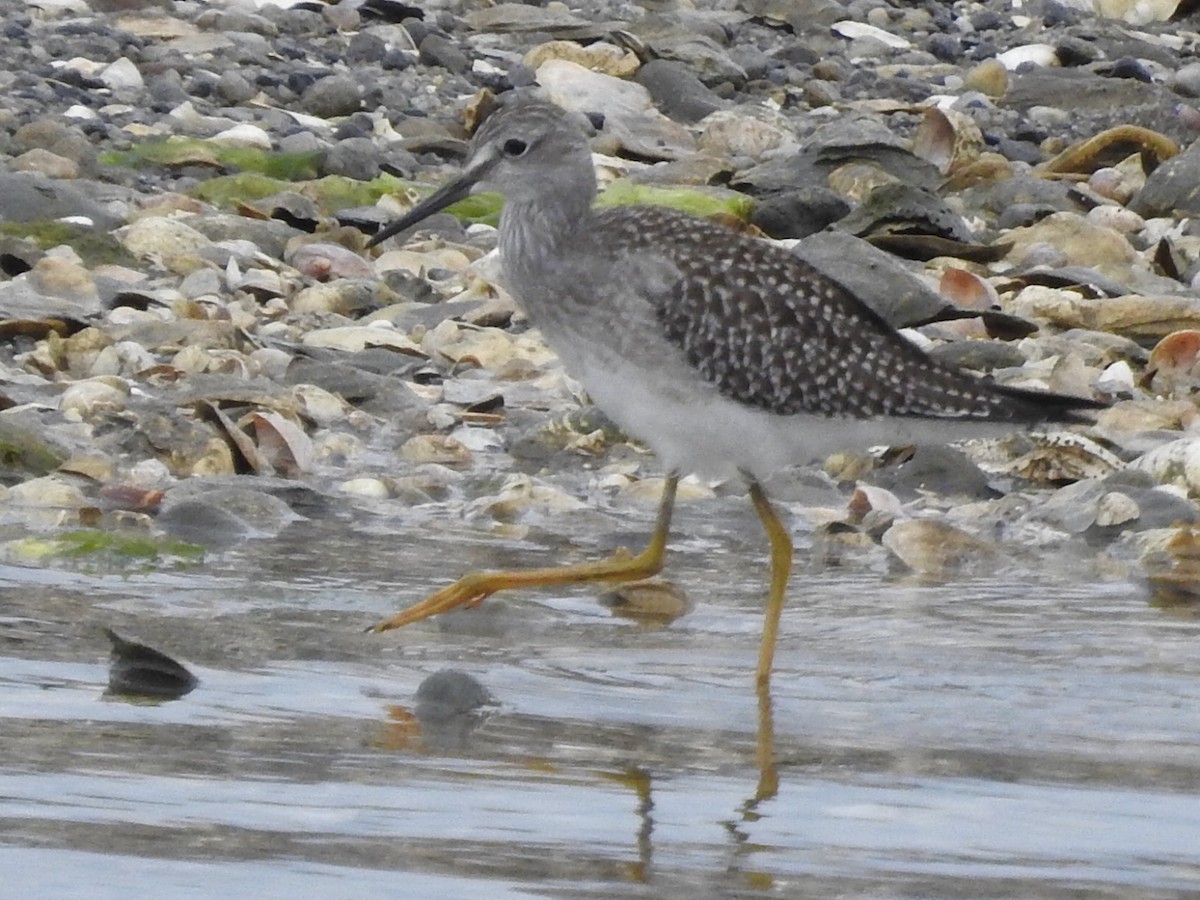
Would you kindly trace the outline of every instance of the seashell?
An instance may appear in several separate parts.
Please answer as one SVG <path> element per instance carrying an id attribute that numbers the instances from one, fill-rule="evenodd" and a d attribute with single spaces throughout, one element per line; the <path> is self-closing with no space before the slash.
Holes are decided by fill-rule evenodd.
<path id="1" fill-rule="evenodd" d="M 253 412 L 249 418 L 254 430 L 258 451 L 275 472 L 285 476 L 294 476 L 310 470 L 314 460 L 314 451 L 312 441 L 301 427 L 277 412 Z"/>
<path id="2" fill-rule="evenodd" d="M 660 579 L 653 579 L 623 585 L 602 595 L 599 601 L 616 616 L 632 620 L 645 627 L 664 628 L 691 610 L 692 604 L 684 590 L 672 582 Z"/>
<path id="3" fill-rule="evenodd" d="M 1067 432 L 1029 435 L 1036 445 L 1033 449 L 1003 468 L 1006 472 L 1036 483 L 1058 484 L 1105 476 L 1124 467 L 1122 461 L 1112 453 L 1093 441 L 1081 435 Z"/>
<path id="4" fill-rule="evenodd" d="M 230 290 L 241 290 L 251 294 L 257 299 L 261 301 L 276 297 L 284 297 L 288 292 L 286 284 L 278 273 L 269 269 L 253 268 L 243 274 L 235 281 L 230 281 Z"/>
<path id="5" fill-rule="evenodd" d="M 399 453 L 402 458 L 415 463 L 432 463 L 454 467 L 466 466 L 473 462 L 473 453 L 455 438 L 436 434 L 421 434 L 408 439 L 401 447 Z"/>
<path id="6" fill-rule="evenodd" d="M 1095 525 L 1102 527 L 1110 527 L 1124 524 L 1136 520 L 1140 514 L 1140 509 L 1137 503 L 1126 494 L 1119 492 L 1109 492 L 1101 497 L 1096 506 Z"/>
<path id="7" fill-rule="evenodd" d="M 350 407 L 343 398 L 315 385 L 309 384 L 298 384 L 293 386 L 291 392 L 297 403 L 299 413 L 322 426 L 328 426 L 345 418 Z"/>
<path id="8" fill-rule="evenodd" d="M 925 113 L 913 137 L 912 150 L 915 155 L 931 163 L 944 175 L 964 168 L 979 160 L 985 144 L 981 129 L 970 117 L 953 110 L 942 110 L 932 106 Z"/>
<path id="9" fill-rule="evenodd" d="M 899 517 L 902 513 L 902 503 L 896 495 L 887 489 L 867 484 L 863 484 L 856 487 L 848 506 L 852 521 L 857 522 L 863 521 L 865 517 L 872 513 L 879 514 L 891 519 Z"/>
<path id="10" fill-rule="evenodd" d="M 199 683 L 199 679 L 184 666 L 171 657 L 152 647 L 124 639 L 109 628 L 102 629 L 112 644 L 107 694 L 149 698 L 162 701 L 176 699 L 190 693 Z"/>
<path id="11" fill-rule="evenodd" d="M 1173 332 L 1164 337 L 1154 346 L 1149 358 L 1148 369 L 1176 376 L 1196 376 L 1200 374 L 1197 369 L 1197 363 L 1200 359 L 1200 329 L 1186 329 Z"/>
<path id="12" fill-rule="evenodd" d="M 1192 437 L 1184 437 L 1167 443 L 1149 452 L 1129 463 L 1129 468 L 1147 473 L 1159 484 L 1180 486 L 1194 496 L 1200 494 L 1200 438 Z"/>
<path id="13" fill-rule="evenodd" d="M 300 341 L 307 346 L 328 348 L 350 352 L 360 352 L 365 349 L 376 347 L 391 349 L 408 355 L 422 357 L 426 355 L 419 345 L 386 323 L 376 323 L 365 326 L 340 326 L 307 332 Z"/>
<path id="14" fill-rule="evenodd" d="M 866 23 L 849 20 L 843 20 L 830 25 L 830 30 L 837 34 L 850 40 L 871 39 L 894 49 L 909 49 L 913 45 L 907 39 Z"/>
<path id="15" fill-rule="evenodd" d="M 85 419 L 100 413 L 118 412 L 124 409 L 129 392 L 128 387 L 119 379 L 107 377 L 77 382 L 68 386 L 59 399 L 59 410 L 74 420 Z"/>
<path id="16" fill-rule="evenodd" d="M 387 499 L 390 494 L 387 486 L 381 479 L 370 477 L 361 477 L 347 480 L 338 485 L 336 489 L 341 493 L 349 494 L 355 496 L 372 499 Z"/>
<path id="17" fill-rule="evenodd" d="M 939 294 L 961 308 L 975 310 L 987 310 L 999 307 L 999 296 L 994 286 L 986 280 L 965 269 L 950 267 L 943 272 L 938 287 Z"/>
<path id="18" fill-rule="evenodd" d="M 272 150 L 272 140 L 269 134 L 261 127 L 248 123 L 240 123 L 222 131 L 210 138 L 212 142 L 228 146 L 251 148 L 266 150 Z"/>
<path id="19" fill-rule="evenodd" d="M 498 328 L 470 328 L 447 322 L 427 333 L 422 345 L 427 348 L 431 356 L 435 353 L 456 363 L 469 364 L 488 370 L 496 370 L 518 357 L 536 365 L 541 365 L 557 357 L 542 340 L 529 334 L 515 335 Z"/>
<path id="20" fill-rule="evenodd" d="M 1061 64 L 1055 47 L 1050 44 L 1037 43 L 1018 46 L 997 55 L 996 59 L 1009 71 L 1013 71 L 1025 64 L 1030 63 L 1038 67 L 1055 67 Z"/>
<path id="21" fill-rule="evenodd" d="M 370 278 L 373 274 L 372 265 L 358 254 L 341 245 L 330 242 L 315 242 L 299 245 L 284 258 L 289 264 L 303 275 L 322 281 L 329 281 L 345 278 Z"/>

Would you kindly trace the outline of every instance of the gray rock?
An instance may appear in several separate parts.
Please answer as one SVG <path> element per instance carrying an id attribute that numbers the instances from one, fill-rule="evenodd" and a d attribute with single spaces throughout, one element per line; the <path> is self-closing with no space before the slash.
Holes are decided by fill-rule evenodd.
<path id="1" fill-rule="evenodd" d="M 421 42 L 419 48 L 419 60 L 426 65 L 443 67 L 457 74 L 465 73 L 471 67 L 470 59 L 459 48 L 456 44 L 445 37 L 435 33 L 430 33 Z"/>
<path id="2" fill-rule="evenodd" d="M 875 485 L 886 488 L 904 499 L 910 498 L 924 491 L 934 491 L 945 496 L 963 496 L 983 499 L 994 496 L 987 475 L 961 451 L 945 445 L 924 445 L 916 447 L 912 457 L 899 465 L 875 470 L 864 479 Z"/>
<path id="3" fill-rule="evenodd" d="M 243 74 L 233 69 L 226 69 L 222 73 L 216 86 L 216 93 L 223 100 L 232 105 L 243 103 L 255 96 L 256 90 Z"/>
<path id="4" fill-rule="evenodd" d="M 380 174 L 380 152 L 372 140 L 365 137 L 352 137 L 337 142 L 327 152 L 322 167 L 323 174 L 340 175 L 362 181 L 369 181 Z"/>
<path id="5" fill-rule="evenodd" d="M 10 281 L 0 282 L 0 318 L 27 319 L 37 319 L 52 317 L 70 320 L 85 321 L 101 313 L 101 302 L 98 295 L 55 296 L 39 291 L 24 275 Z"/>
<path id="6" fill-rule="evenodd" d="M 1063 182 L 1023 175 L 1017 175 L 1003 180 L 984 183 L 961 193 L 967 208 L 985 210 L 999 216 L 1003 215 L 1012 208 L 1018 206 L 1045 209 L 1051 212 L 1076 209 L 1070 197 L 1070 185 Z"/>
<path id="7" fill-rule="evenodd" d="M 62 218 L 69 216 L 83 216 L 92 220 L 98 230 L 111 230 L 124 222 L 87 196 L 77 186 L 34 173 L 10 173 L 0 171 L 0 221 L 27 222 Z"/>
<path id="8" fill-rule="evenodd" d="M 351 65 L 379 62 L 387 52 L 387 47 L 384 41 L 378 36 L 367 31 L 361 31 L 352 37 L 346 51 L 345 58 L 346 62 Z"/>
<path id="9" fill-rule="evenodd" d="M 1200 213 L 1200 140 L 1189 146 L 1181 153 L 1157 167 L 1148 177 L 1144 186 L 1132 199 L 1128 205 L 1130 209 L 1146 218 L 1171 214 L 1176 211 L 1192 214 Z"/>
<path id="10" fill-rule="evenodd" d="M 666 115 L 680 122 L 693 123 L 718 110 L 726 107 L 727 103 L 710 90 L 686 65 L 677 61 L 664 59 L 653 59 L 640 68 L 635 77 L 650 93 L 657 107 Z"/>
<path id="11" fill-rule="evenodd" d="M 863 237 L 883 233 L 896 233 L 933 235 L 968 243 L 975 239 L 967 223 L 940 197 L 932 191 L 902 183 L 889 183 L 877 187 L 858 204 L 853 211 L 838 223 L 838 229 Z"/>
<path id="12" fill-rule="evenodd" d="M 994 340 L 963 340 L 943 344 L 933 347 L 929 353 L 931 357 L 954 366 L 986 372 L 1009 367 L 1019 367 L 1025 364 L 1026 359 L 1023 353 L 1013 344 Z"/>
<path id="13" fill-rule="evenodd" d="M 190 226 L 214 242 L 245 240 L 255 245 L 263 252 L 275 257 L 282 257 L 288 242 L 302 232 L 278 219 L 260 219 L 232 214 L 214 213 L 209 215 L 194 216 L 189 219 Z"/>
<path id="14" fill-rule="evenodd" d="M 1200 61 L 1184 65 L 1175 72 L 1170 83 L 1175 91 L 1185 97 L 1194 98 L 1200 97 Z"/>
<path id="15" fill-rule="evenodd" d="M 160 102 L 172 104 L 177 104 L 191 98 L 184 87 L 181 76 L 176 69 L 169 70 L 156 74 L 147 79 L 146 86 L 148 92 L 153 99 Z"/>
<path id="16" fill-rule="evenodd" d="M 282 137 L 279 141 L 279 150 L 284 153 L 316 153 L 326 151 L 326 145 L 316 135 L 309 131 L 297 131 Z"/>
<path id="17" fill-rule="evenodd" d="M 895 257 L 860 239 L 844 233 L 822 232 L 806 239 L 795 248 L 794 253 L 859 297 L 894 327 L 933 320 L 946 305 L 945 301 Z"/>
<path id="18" fill-rule="evenodd" d="M 427 677 L 418 687 L 415 714 L 424 724 L 434 720 L 442 720 L 474 713 L 480 708 L 494 702 L 485 687 L 471 675 L 457 670 L 443 670 Z"/>
<path id="19" fill-rule="evenodd" d="M 303 91 L 300 98 L 300 104 L 304 111 L 322 118 L 334 118 L 353 114 L 361 108 L 362 100 L 360 87 L 351 77 L 343 75 L 330 75 L 316 81 Z"/>
<path id="20" fill-rule="evenodd" d="M 1047 67 L 1013 73 L 1004 102 L 1006 107 L 1026 112 L 1034 108 L 1059 109 L 1069 102 L 1071 123 L 1078 134 L 1091 134 L 1120 125 L 1137 125 L 1167 134 L 1181 141 L 1190 140 L 1190 128 L 1176 110 L 1179 98 L 1165 87 L 1128 78 L 1103 77 L 1084 68 L 1051 68 Z"/>
<path id="21" fill-rule="evenodd" d="M 906 141 L 891 132 L 878 120 L 870 117 L 844 115 L 814 132 L 796 153 L 760 164 L 738 175 L 730 186 L 758 195 L 788 190 L 803 184 L 824 184 L 828 173 L 848 163 L 865 163 L 875 166 L 906 184 L 930 190 L 938 190 L 943 179 L 936 167 L 912 153 Z"/>
<path id="22" fill-rule="evenodd" d="M 794 238 L 805 238 L 818 232 L 850 213 L 850 206 L 840 195 L 829 189 L 817 186 L 806 186 L 772 195 L 763 200 L 753 211 L 749 221 L 775 239 Z"/>

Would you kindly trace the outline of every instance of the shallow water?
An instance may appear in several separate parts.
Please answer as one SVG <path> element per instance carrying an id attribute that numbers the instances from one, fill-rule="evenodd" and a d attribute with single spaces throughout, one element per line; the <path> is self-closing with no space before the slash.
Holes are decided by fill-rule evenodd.
<path id="1" fill-rule="evenodd" d="M 768 708 L 759 708 L 753 685 L 766 555 L 752 519 L 717 501 L 684 508 L 668 571 L 696 606 L 664 630 L 613 617 L 588 589 L 512 595 L 467 613 L 378 637 L 361 629 L 468 566 L 583 558 L 635 538 L 651 515 L 613 516 L 610 534 L 534 534 L 524 542 L 499 540 L 455 522 L 308 521 L 208 558 L 199 568 L 123 576 L 1 566 L 0 713 L 0 863 L 6 895 L 49 897 L 818 897 L 1174 897 L 1200 894 L 1200 622 L 1153 606 L 1144 586 L 1124 579 L 1098 581 L 1087 566 L 1047 557 L 976 578 L 925 584 L 865 566 L 815 566 L 799 553 Z M 185 659 L 202 682 L 179 701 L 145 706 L 105 697 L 108 649 L 102 625 Z M 497 702 L 483 714 L 439 723 L 414 719 L 416 689 L 426 676 L 449 667 L 475 675 Z M 761 766 L 760 744 L 772 752 L 774 766 Z"/>

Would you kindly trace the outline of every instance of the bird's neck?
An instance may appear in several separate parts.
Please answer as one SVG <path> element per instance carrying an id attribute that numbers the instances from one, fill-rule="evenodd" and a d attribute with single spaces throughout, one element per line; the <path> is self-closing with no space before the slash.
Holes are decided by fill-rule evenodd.
<path id="1" fill-rule="evenodd" d="M 503 208 L 500 219 L 499 246 L 505 269 L 512 275 L 526 273 L 531 277 L 543 277 L 546 269 L 571 256 L 575 247 L 586 238 L 592 216 L 591 205 L 596 193 L 594 189 L 564 192 L 532 198 L 510 199 Z"/>

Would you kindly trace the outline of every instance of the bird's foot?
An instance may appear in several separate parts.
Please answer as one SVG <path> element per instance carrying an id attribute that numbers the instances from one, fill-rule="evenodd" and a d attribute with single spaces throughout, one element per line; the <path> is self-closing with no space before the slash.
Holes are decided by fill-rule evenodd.
<path id="1" fill-rule="evenodd" d="M 471 608 L 479 605 L 490 595 L 504 586 L 494 583 L 493 573 L 470 573 L 415 604 L 388 618 L 381 621 L 367 630 L 372 633 L 378 633 L 405 626 L 459 607 Z"/>

